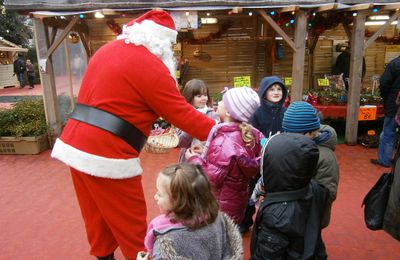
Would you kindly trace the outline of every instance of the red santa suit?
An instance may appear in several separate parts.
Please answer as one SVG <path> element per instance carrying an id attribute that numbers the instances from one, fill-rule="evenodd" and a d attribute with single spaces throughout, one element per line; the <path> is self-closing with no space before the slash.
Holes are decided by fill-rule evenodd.
<path id="1" fill-rule="evenodd" d="M 144 135 L 148 136 L 153 122 L 160 116 L 179 128 L 204 141 L 215 122 L 198 112 L 180 95 L 173 77 L 170 63 L 163 62 L 163 53 L 155 48 L 139 44 L 143 37 L 154 37 L 154 41 L 169 39 L 174 42 L 177 34 L 173 20 L 165 11 L 153 10 L 132 21 L 124 29 L 125 36 L 105 45 L 97 51 L 90 61 L 83 79 L 77 102 L 109 112 L 125 120 L 140 130 Z M 146 231 L 146 207 L 141 182 L 142 169 L 140 165 L 139 152 L 122 139 L 111 133 L 86 123 L 71 119 L 67 123 L 60 137 L 56 142 L 52 152 L 52 157 L 56 158 L 70 166 L 74 184 L 84 220 L 92 255 L 103 256 L 111 254 L 119 245 L 125 257 L 136 258 L 136 253 L 144 249 L 143 242 Z"/>

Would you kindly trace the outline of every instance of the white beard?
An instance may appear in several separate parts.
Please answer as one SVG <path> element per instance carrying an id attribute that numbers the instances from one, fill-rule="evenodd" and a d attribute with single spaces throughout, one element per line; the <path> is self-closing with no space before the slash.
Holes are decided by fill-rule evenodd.
<path id="1" fill-rule="evenodd" d="M 125 39 L 126 44 L 132 43 L 138 46 L 142 45 L 146 48 L 153 54 L 161 60 L 168 69 L 172 77 L 176 80 L 176 67 L 175 62 L 171 39 L 166 38 L 162 39 L 163 38 L 158 37 L 157 33 L 147 30 L 138 24 L 133 25 L 128 27 L 124 26 L 122 34 L 117 37 L 117 39 Z"/>

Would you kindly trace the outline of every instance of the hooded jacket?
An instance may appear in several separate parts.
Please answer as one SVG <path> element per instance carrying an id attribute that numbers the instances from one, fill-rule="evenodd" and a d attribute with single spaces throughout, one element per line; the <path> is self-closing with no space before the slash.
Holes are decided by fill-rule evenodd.
<path id="1" fill-rule="evenodd" d="M 252 125 L 263 133 L 266 138 L 282 130 L 282 122 L 284 114 L 286 109 L 283 105 L 286 99 L 287 95 L 287 89 L 284 85 L 282 80 L 278 77 L 274 76 L 269 76 L 271 77 L 266 77 L 261 81 L 258 93 L 260 98 L 261 104 L 259 108 L 255 112 L 252 117 L 250 121 Z M 266 99 L 265 100 L 265 95 L 268 89 L 275 84 L 279 84 L 282 89 L 282 99 L 276 104 L 272 103 Z"/>
<path id="2" fill-rule="evenodd" d="M 314 175 L 314 179 L 320 184 L 327 188 L 329 192 L 328 198 L 324 215 L 322 226 L 325 227 L 329 225 L 330 221 L 331 210 L 332 204 L 336 199 L 339 180 L 339 169 L 337 160 L 334 151 L 337 144 L 337 135 L 335 130 L 331 127 L 327 125 L 321 125 L 318 137 L 314 138 L 314 142 L 318 145 L 319 153 L 319 158 L 316 171 Z"/>
<path id="3" fill-rule="evenodd" d="M 253 231 L 251 242 L 251 259 L 312 259 L 318 251 L 318 242 L 320 238 L 320 225 L 326 198 L 326 189 L 316 183 L 312 177 L 318 161 L 319 153 L 317 146 L 311 139 L 303 135 L 290 133 L 283 133 L 271 137 L 263 149 L 262 172 L 266 195 L 264 201 L 260 206 Z"/>

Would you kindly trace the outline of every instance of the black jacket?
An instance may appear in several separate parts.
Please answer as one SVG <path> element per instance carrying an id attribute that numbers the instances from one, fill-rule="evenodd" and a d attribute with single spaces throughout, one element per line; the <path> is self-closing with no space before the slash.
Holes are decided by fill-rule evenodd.
<path id="1" fill-rule="evenodd" d="M 317 164 L 319 152 L 318 148 L 310 138 L 303 135 L 285 133 L 271 137 L 265 148 L 262 161 L 262 166 L 264 185 L 266 196 L 258 212 L 253 230 L 251 241 L 251 260 L 266 259 L 313 259 L 317 253 L 321 232 L 321 220 L 327 196 L 327 190 L 311 179 Z"/>
<path id="2" fill-rule="evenodd" d="M 394 117 L 397 111 L 397 107 L 395 102 L 396 100 L 397 94 L 400 88 L 400 57 L 397 57 L 390 62 L 386 67 L 384 72 L 380 78 L 380 91 L 384 106 L 384 113 L 386 117 Z"/>
<path id="3" fill-rule="evenodd" d="M 283 105 L 287 96 L 287 89 L 284 85 L 281 79 L 275 76 L 269 76 L 271 77 L 266 77 L 261 81 L 258 93 L 261 101 L 261 105 L 255 112 L 250 120 L 251 124 L 260 131 L 268 138 L 269 136 L 274 134 L 282 130 L 282 123 L 284 114 L 286 109 Z M 275 105 L 265 99 L 265 94 L 268 89 L 275 84 L 279 84 L 282 89 L 282 98 L 280 102 Z"/>
<path id="4" fill-rule="evenodd" d="M 13 66 L 14 64 L 14 73 L 21 73 L 25 72 L 26 68 L 24 59 L 20 57 L 15 60 Z"/>

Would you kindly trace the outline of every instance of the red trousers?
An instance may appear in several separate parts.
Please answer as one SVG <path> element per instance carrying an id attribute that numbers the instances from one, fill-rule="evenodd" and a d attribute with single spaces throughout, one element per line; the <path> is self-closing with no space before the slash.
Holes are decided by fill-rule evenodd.
<path id="1" fill-rule="evenodd" d="M 105 256 L 111 254 L 119 245 L 124 256 L 130 259 L 136 259 L 137 252 L 144 251 L 144 239 L 147 227 L 146 217 L 147 213 L 145 200 L 140 176 L 124 179 L 110 179 L 91 176 L 71 168 L 71 174 L 81 211 L 85 224 L 88 240 L 91 247 L 90 254 L 97 256 Z"/>

